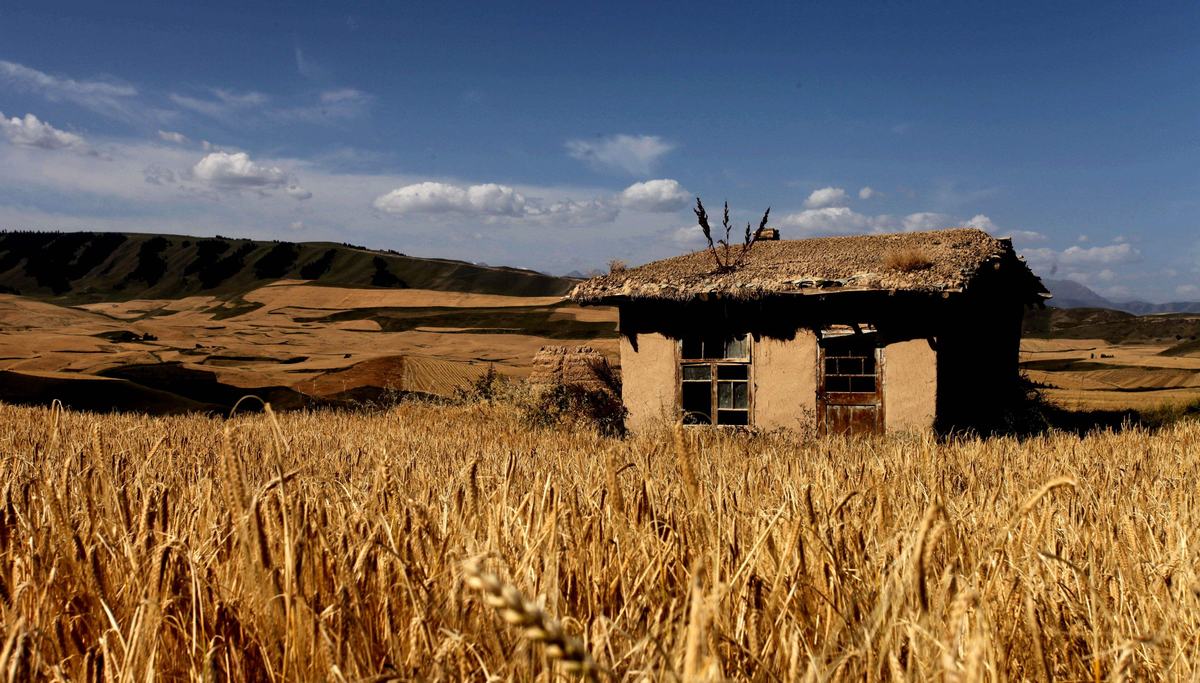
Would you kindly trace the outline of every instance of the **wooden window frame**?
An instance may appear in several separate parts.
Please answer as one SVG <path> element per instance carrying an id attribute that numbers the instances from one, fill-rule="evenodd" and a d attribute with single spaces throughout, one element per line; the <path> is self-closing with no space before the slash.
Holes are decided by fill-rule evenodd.
<path id="1" fill-rule="evenodd" d="M 684 426 L 697 427 L 750 428 L 754 423 L 754 401 L 753 336 L 749 333 L 742 335 L 731 335 L 731 337 L 744 337 L 745 343 L 746 355 L 741 357 L 703 358 L 687 358 L 683 356 L 684 340 L 680 339 L 676 345 L 676 405 L 682 419 L 683 416 L 683 403 L 684 367 L 709 366 L 709 374 L 711 423 L 689 423 L 684 420 Z M 746 386 L 746 408 L 720 408 L 718 392 L 720 381 L 733 382 L 744 382 Z M 718 422 L 720 410 L 746 412 L 746 424 L 723 424 Z M 719 375 L 721 366 L 745 367 L 746 371 L 746 379 L 722 380 Z"/>

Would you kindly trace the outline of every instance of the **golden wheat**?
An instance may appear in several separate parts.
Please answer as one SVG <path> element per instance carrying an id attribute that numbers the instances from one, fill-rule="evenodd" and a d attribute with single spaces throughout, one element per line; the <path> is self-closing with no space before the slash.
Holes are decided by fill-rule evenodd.
<path id="1" fill-rule="evenodd" d="M 384 414 L 304 413 L 235 418 L 104 416 L 0 405 L 0 677 L 95 681 L 192 680 L 558 680 L 577 671 L 613 680 L 1195 680 L 1200 678 L 1200 423 L 1182 423 L 1160 430 L 940 443 L 921 435 L 857 441 L 661 430 L 622 441 L 583 429 L 530 429 L 517 411 L 501 405 L 402 405 Z M 486 557 L 487 572 L 465 562 Z"/>

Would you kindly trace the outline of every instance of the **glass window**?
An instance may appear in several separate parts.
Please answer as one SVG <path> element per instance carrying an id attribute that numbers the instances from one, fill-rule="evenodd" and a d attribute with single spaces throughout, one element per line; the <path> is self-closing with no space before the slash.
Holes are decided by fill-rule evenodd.
<path id="1" fill-rule="evenodd" d="M 680 353 L 682 359 L 680 401 L 684 424 L 748 425 L 751 395 L 749 371 L 749 362 L 751 353 L 749 335 L 730 336 L 717 334 L 695 335 L 681 340 Z"/>

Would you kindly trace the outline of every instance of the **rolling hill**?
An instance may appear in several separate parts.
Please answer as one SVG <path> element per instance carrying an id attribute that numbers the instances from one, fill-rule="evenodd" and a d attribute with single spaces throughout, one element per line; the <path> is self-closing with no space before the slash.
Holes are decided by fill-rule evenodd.
<path id="1" fill-rule="evenodd" d="M 518 296 L 557 296 L 567 293 L 575 281 L 515 268 L 481 266 L 454 260 L 414 257 L 391 251 L 375 251 L 353 245 L 319 242 L 301 243 L 127 233 L 0 232 L 0 292 L 68 304 L 139 299 L 173 299 L 201 295 L 230 299 L 274 281 L 285 279 L 356 288 L 412 289 Z"/>
<path id="2" fill-rule="evenodd" d="M 516 269 L 413 256 L 334 243 L 299 243 L 125 233 L 0 232 L 0 401 L 33 404 L 60 402 L 75 409 L 227 413 L 243 396 L 254 396 L 280 409 L 378 404 L 404 396 L 450 396 L 492 368 L 507 376 L 527 375 L 534 354 L 545 344 L 586 343 L 616 356 L 616 313 L 603 307 L 583 309 L 561 298 L 577 281 Z"/>

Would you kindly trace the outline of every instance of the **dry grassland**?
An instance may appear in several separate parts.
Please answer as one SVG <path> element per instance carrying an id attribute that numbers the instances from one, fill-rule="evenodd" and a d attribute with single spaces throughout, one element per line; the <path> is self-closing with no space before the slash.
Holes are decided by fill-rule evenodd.
<path id="1" fill-rule="evenodd" d="M 601 438 L 584 429 L 531 430 L 507 407 L 404 405 L 385 414 L 306 413 L 233 419 L 108 417 L 0 405 L 0 643 L 0 671 L 12 681 L 31 677 L 79 680 L 556 680 L 579 673 L 612 680 L 1196 680 L 1200 675 L 1200 506 L 1200 423 L 1182 423 L 1160 431 L 941 444 L 919 437 L 853 442 L 756 437 L 658 433 L 623 441 Z"/>

